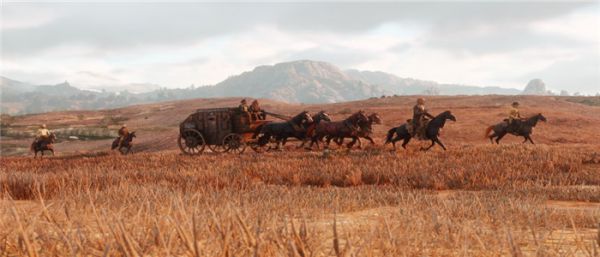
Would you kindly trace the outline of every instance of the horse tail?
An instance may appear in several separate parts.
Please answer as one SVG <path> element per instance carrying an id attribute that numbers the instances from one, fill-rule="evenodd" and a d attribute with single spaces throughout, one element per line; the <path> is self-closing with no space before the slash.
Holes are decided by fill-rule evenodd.
<path id="1" fill-rule="evenodd" d="M 383 144 L 387 144 L 391 142 L 392 140 L 392 138 L 394 134 L 395 133 L 397 128 L 395 127 L 391 129 L 390 129 L 387 134 L 385 143 Z"/>
<path id="2" fill-rule="evenodd" d="M 491 134 L 489 133 L 493 130 L 494 126 L 490 126 L 486 128 L 484 138 L 486 138 Z"/>

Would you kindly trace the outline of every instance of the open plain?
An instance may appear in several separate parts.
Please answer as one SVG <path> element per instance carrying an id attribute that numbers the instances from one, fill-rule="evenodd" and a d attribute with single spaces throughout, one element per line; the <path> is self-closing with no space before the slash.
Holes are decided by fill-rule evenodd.
<path id="1" fill-rule="evenodd" d="M 236 106 L 239 98 L 191 100 L 144 105 L 101 111 L 79 111 L 3 117 L 0 168 L 0 256 L 600 256 L 600 107 L 582 103 L 578 98 L 519 96 L 462 96 L 428 97 L 428 107 L 433 115 L 450 109 L 458 121 L 446 123 L 441 136 L 449 151 L 436 147 L 428 152 L 418 151 L 429 142 L 411 142 L 407 150 L 391 151 L 391 145 L 382 145 L 387 130 L 408 120 L 415 97 L 400 96 L 334 104 L 312 105 L 291 105 L 265 100 L 262 107 L 269 111 L 289 115 L 305 110 L 313 112 L 325 110 L 337 121 L 358 110 L 379 113 L 384 123 L 375 127 L 376 146 L 371 146 L 363 139 L 363 149 L 346 150 L 339 148 L 330 151 L 295 149 L 297 142 L 290 141 L 284 150 L 258 154 L 249 149 L 241 155 L 205 153 L 198 156 L 182 155 L 177 147 L 178 124 L 198 108 Z M 503 120 L 511 101 L 520 101 L 525 117 L 541 113 L 549 120 L 535 127 L 533 138 L 536 144 L 521 144 L 522 139 L 507 135 L 498 146 L 484 138 L 485 128 Z M 75 133 L 79 140 L 66 140 L 66 132 L 56 145 L 57 156 L 34 159 L 28 151 L 29 135 L 41 122 L 53 129 Z M 123 122 L 136 131 L 135 154 L 123 156 L 110 151 L 111 135 Z"/>

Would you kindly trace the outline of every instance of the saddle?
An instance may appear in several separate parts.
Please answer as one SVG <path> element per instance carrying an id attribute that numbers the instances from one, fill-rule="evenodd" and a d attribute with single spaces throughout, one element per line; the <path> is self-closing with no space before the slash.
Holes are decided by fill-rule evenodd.
<path id="1" fill-rule="evenodd" d="M 412 119 L 408 119 L 406 123 L 406 127 L 410 135 L 414 137 L 415 139 L 420 140 L 427 140 L 425 133 L 427 127 L 430 120 L 428 119 L 423 119 L 420 127 L 415 128 L 413 125 Z"/>

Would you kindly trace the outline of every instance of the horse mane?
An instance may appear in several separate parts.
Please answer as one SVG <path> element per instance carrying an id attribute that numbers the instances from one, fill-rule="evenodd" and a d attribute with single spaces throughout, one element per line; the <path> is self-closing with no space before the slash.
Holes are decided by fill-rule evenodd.
<path id="1" fill-rule="evenodd" d="M 300 125 L 303 115 L 304 116 L 309 112 L 307 111 L 302 111 L 302 112 L 295 116 L 289 121 L 292 122 L 298 125 Z"/>
<path id="2" fill-rule="evenodd" d="M 525 119 L 524 123 L 525 123 L 531 126 L 535 126 L 536 124 L 543 116 L 541 113 L 538 113 L 538 114 L 531 116 Z"/>

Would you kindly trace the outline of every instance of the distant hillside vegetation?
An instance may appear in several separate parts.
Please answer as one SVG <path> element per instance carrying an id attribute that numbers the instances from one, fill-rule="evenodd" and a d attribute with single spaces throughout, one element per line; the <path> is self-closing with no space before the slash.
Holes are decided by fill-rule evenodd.
<path id="1" fill-rule="evenodd" d="M 116 108 L 137 104 L 185 99 L 223 97 L 241 97 L 266 98 L 291 103 L 328 103 L 358 100 L 385 95 L 476 95 L 497 94 L 502 95 L 521 94 L 520 90 L 495 87 L 483 87 L 449 84 L 442 84 L 432 81 L 403 78 L 383 72 L 350 70 L 344 71 L 329 63 L 305 60 L 256 67 L 252 70 L 229 78 L 213 86 L 192 87 L 176 89 L 159 89 L 144 93 L 133 93 L 126 91 L 117 92 L 82 90 L 66 82 L 53 85 L 33 85 L 2 77 L 0 83 L 1 95 L 0 112 L 13 115 L 66 110 L 90 110 Z M 149 84 L 154 88 L 158 85 Z"/>

